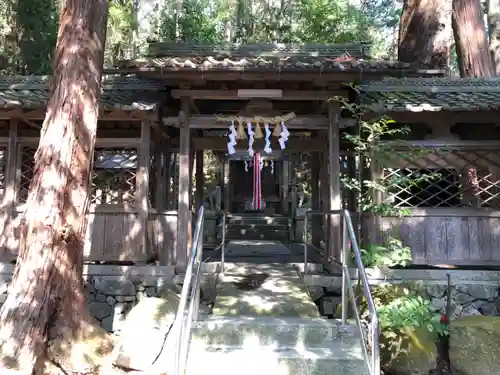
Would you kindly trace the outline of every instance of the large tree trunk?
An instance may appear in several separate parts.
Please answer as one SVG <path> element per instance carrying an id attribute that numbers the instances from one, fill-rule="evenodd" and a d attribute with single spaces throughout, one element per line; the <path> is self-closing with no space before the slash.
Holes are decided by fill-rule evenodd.
<path id="1" fill-rule="evenodd" d="M 490 51 L 496 75 L 500 75 L 500 0 L 488 0 L 487 4 L 488 8 L 488 27 L 490 46 Z"/>
<path id="2" fill-rule="evenodd" d="M 1 325 L 0 334 L 1 365 L 0 374 L 16 374 L 29 375 L 40 372 L 47 362 L 54 362 L 68 373 L 88 373 L 93 361 L 101 355 L 94 351 L 97 347 L 110 349 L 111 341 L 92 318 L 85 305 L 82 279 L 84 234 L 85 230 L 92 162 L 96 133 L 108 4 L 108 0 L 66 0 L 62 6 L 56 50 L 53 63 L 53 81 L 45 119 L 40 137 L 40 142 L 35 158 L 34 176 L 30 187 L 19 257 L 8 296 L 0 312 Z"/>
<path id="3" fill-rule="evenodd" d="M 457 62 L 461 77 L 490 77 L 495 75 L 495 70 L 493 65 L 489 48 L 487 35 L 485 29 L 484 15 L 480 0 L 453 0 L 453 7 L 452 22 L 455 38 L 455 42 L 457 54 Z M 477 207 L 481 205 L 480 196 L 481 190 L 479 182 L 478 171 L 476 167 L 471 166 L 466 169 L 467 179 L 467 189 L 463 199 L 467 199 L 466 204 L 470 204 Z"/>
<path id="4" fill-rule="evenodd" d="M 489 49 L 486 31 L 485 30 L 484 15 L 480 0 L 453 0 L 452 26 L 455 37 L 455 41 L 459 70 L 462 77 L 489 77 L 495 75 Z"/>
<path id="5" fill-rule="evenodd" d="M 404 62 L 413 63 L 416 67 L 425 68 L 439 68 L 444 69 L 448 67 L 450 59 L 450 49 L 453 35 L 451 25 L 451 2 L 444 0 L 405 0 L 400 21 L 398 59 Z"/>

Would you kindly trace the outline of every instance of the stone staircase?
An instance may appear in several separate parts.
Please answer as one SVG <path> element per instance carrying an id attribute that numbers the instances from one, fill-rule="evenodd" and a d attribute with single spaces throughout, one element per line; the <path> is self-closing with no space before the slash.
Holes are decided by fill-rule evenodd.
<path id="1" fill-rule="evenodd" d="M 259 213 L 248 213 L 244 214 L 231 214 L 226 217 L 226 240 L 238 240 L 242 239 L 249 240 L 257 240 L 280 241 L 287 242 L 291 241 L 291 219 L 285 216 L 277 215 L 267 215 Z"/>
<path id="2" fill-rule="evenodd" d="M 355 325 L 343 325 L 337 320 L 322 318 L 316 306 L 308 294 L 303 281 L 295 268 L 286 264 L 266 264 L 250 265 L 246 264 L 241 267 L 235 267 L 218 281 L 216 299 L 211 313 L 193 324 L 186 375 L 347 375 L 368 375 L 363 356 L 360 335 Z"/>

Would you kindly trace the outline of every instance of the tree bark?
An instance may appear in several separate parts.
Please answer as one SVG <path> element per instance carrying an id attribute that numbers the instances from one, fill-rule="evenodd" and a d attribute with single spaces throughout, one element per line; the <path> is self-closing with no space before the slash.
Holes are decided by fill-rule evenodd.
<path id="1" fill-rule="evenodd" d="M 490 77 L 495 75 L 495 73 L 491 59 L 485 27 L 484 16 L 480 0 L 453 0 L 452 25 L 455 38 L 455 42 L 457 53 L 457 59 L 461 77 Z"/>
<path id="2" fill-rule="evenodd" d="M 451 10 L 451 2 L 444 0 L 405 0 L 400 21 L 398 59 L 401 61 L 411 63 L 420 68 L 437 68 L 444 69 L 449 66 L 450 58 L 450 48 L 452 43 Z"/>
<path id="3" fill-rule="evenodd" d="M 490 47 L 490 51 L 496 75 L 500 75 L 500 0 L 488 0 L 488 27 Z"/>
<path id="4" fill-rule="evenodd" d="M 108 0 L 65 0 L 61 10 L 60 23 L 53 65 L 53 80 L 45 119 L 41 132 L 39 146 L 35 156 L 34 176 L 30 188 L 17 264 L 8 296 L 0 311 L 1 326 L 0 330 L 1 374 L 33 375 L 41 373 L 47 363 L 54 363 L 68 373 L 89 373 L 101 355 L 94 350 L 110 350 L 112 343 L 102 329 L 94 321 L 85 305 L 82 273 L 83 265 L 83 249 L 94 146 L 96 134 L 108 5 Z"/>

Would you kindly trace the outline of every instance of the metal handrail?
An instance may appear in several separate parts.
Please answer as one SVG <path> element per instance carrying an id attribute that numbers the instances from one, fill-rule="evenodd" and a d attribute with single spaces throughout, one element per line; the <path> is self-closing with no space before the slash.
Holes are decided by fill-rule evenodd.
<path id="1" fill-rule="evenodd" d="M 175 349 L 174 366 L 175 375 L 184 375 L 186 367 L 190 335 L 193 320 L 197 320 L 198 316 L 200 301 L 200 286 L 199 282 L 200 278 L 202 261 L 203 242 L 204 207 L 202 205 L 198 212 L 195 230 L 191 246 L 189 260 L 187 267 L 175 320 L 174 325 L 177 329 L 177 333 Z M 189 298 L 189 305 L 186 313 L 186 306 Z"/>
<path id="2" fill-rule="evenodd" d="M 365 268 L 362 261 L 360 249 L 359 249 L 353 226 L 351 217 L 348 211 L 344 209 L 343 214 L 343 241 L 341 262 L 342 264 L 342 323 L 345 324 L 347 320 L 347 291 L 349 294 L 352 308 L 353 308 L 357 324 L 362 336 L 363 343 L 367 342 L 360 318 L 355 293 L 349 273 L 349 251 L 353 252 L 356 265 L 358 269 L 359 277 L 363 284 L 363 290 L 369 310 L 371 322 L 371 339 L 369 343 L 371 351 L 371 357 L 369 359 L 365 344 L 363 345 L 365 358 L 367 362 L 370 375 L 380 375 L 380 348 L 379 344 L 380 330 L 379 321 L 374 301 L 371 293 Z"/>
<path id="3" fill-rule="evenodd" d="M 342 288 L 341 303 L 342 315 L 341 319 L 343 324 L 347 324 L 348 306 L 350 300 L 354 315 L 363 343 L 363 353 L 368 369 L 370 375 L 380 375 L 380 351 L 379 342 L 380 330 L 378 317 L 374 301 L 371 293 L 365 268 L 363 264 L 350 213 L 346 210 L 333 210 L 324 212 L 316 212 L 310 211 L 306 212 L 304 223 L 304 274 L 307 274 L 308 262 L 308 247 L 309 243 L 308 232 L 308 219 L 309 215 L 327 215 L 338 214 L 342 215 L 343 219 L 342 250 L 341 256 L 342 276 Z M 363 284 L 363 292 L 366 299 L 371 320 L 371 335 L 370 346 L 371 358 L 368 353 L 368 349 L 365 344 L 367 343 L 365 332 L 362 326 L 356 296 L 349 271 L 349 254 L 351 250 L 354 254 L 354 259 L 358 270 L 359 276 Z"/>
<path id="4" fill-rule="evenodd" d="M 220 275 L 223 276 L 225 271 L 225 258 L 226 228 L 227 214 L 225 211 L 221 210 L 222 218 L 222 222 L 221 226 L 222 230 L 221 235 L 221 260 L 220 265 L 221 263 Z"/>

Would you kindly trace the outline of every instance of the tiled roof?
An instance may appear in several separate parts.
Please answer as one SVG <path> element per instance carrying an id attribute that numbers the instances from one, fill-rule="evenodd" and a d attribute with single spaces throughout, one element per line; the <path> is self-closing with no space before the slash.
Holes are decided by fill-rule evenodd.
<path id="1" fill-rule="evenodd" d="M 161 98 L 160 93 L 165 87 L 155 82 L 138 79 L 134 77 L 104 77 L 102 83 L 102 93 L 100 99 L 100 108 L 105 109 L 140 110 L 154 110 Z M 0 76 L 0 108 L 24 108 L 28 109 L 43 108 L 47 103 L 50 81 L 50 76 Z"/>
<path id="2" fill-rule="evenodd" d="M 359 87 L 361 101 L 370 111 L 382 113 L 387 112 L 413 112 L 436 111 L 484 111 L 500 109 L 500 79 L 464 78 L 387 78 L 381 81 L 365 83 Z"/>
<path id="3" fill-rule="evenodd" d="M 117 67 L 123 69 L 131 69 L 136 68 L 166 70 L 251 70 L 274 69 L 281 71 L 303 69 L 350 71 L 350 70 L 361 71 L 410 68 L 410 64 L 387 60 L 372 60 L 369 55 L 371 47 L 367 44 L 310 45 L 257 44 L 240 46 L 230 45 L 202 45 L 170 43 L 150 43 L 148 57 L 134 60 L 125 60 L 118 63 Z"/>

